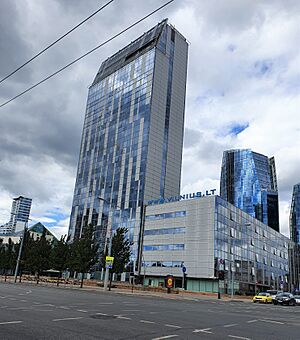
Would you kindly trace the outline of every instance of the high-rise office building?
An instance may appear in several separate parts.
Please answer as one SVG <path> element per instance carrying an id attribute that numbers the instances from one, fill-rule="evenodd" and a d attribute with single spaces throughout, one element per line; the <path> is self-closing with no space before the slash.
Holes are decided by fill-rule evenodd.
<path id="1" fill-rule="evenodd" d="M 95 234 L 102 250 L 106 239 L 107 230 L 123 226 L 127 227 L 129 240 L 133 243 L 132 251 L 133 261 L 137 256 L 140 242 L 141 208 L 150 199 L 179 195 L 182 157 L 188 46 L 185 38 L 165 20 L 103 62 L 89 90 L 83 130 L 80 154 L 69 228 L 71 239 L 80 237 L 84 226 L 91 223 L 96 227 Z"/>
<path id="2" fill-rule="evenodd" d="M 299 183 L 295 185 L 294 184 L 293 190 L 291 207 L 290 212 L 290 236 L 291 240 L 292 240 L 299 245 L 300 245 L 300 183 Z"/>
<path id="3" fill-rule="evenodd" d="M 32 200 L 31 198 L 28 198 L 21 196 L 18 197 L 13 199 L 11 211 L 11 216 L 9 222 L 4 225 L 3 227 L 3 231 L 5 230 L 6 235 L 7 234 L 12 234 L 19 231 L 24 229 L 25 224 L 29 223 L 28 222 L 31 208 Z"/>
<path id="4" fill-rule="evenodd" d="M 220 192 L 221 197 L 275 230 L 279 232 L 278 195 L 276 173 L 275 162 L 274 157 L 270 158 L 264 155 L 254 152 L 249 149 L 224 150 L 223 156 L 221 173 Z"/>

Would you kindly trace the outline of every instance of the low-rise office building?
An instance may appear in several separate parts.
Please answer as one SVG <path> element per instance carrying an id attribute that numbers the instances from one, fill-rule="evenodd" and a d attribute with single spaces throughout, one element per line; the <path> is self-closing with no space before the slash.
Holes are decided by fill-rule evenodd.
<path id="1" fill-rule="evenodd" d="M 234 292 L 252 292 L 271 288 L 278 289 L 296 289 L 290 279 L 293 251 L 295 244 L 286 237 L 258 220 L 217 196 L 206 196 L 199 198 L 147 206 L 145 218 L 141 275 L 145 275 L 145 283 L 154 286 L 162 285 L 165 277 L 169 274 L 175 276 L 175 286 L 182 287 L 183 281 L 183 267 L 186 268 L 185 286 L 187 290 L 206 292 L 217 292 L 219 288 L 221 292 L 230 293 L 233 286 Z"/>

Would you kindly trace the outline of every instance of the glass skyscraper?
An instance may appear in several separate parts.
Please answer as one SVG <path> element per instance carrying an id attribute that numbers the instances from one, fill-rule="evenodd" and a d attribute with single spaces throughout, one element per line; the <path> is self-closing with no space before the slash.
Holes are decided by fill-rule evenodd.
<path id="1" fill-rule="evenodd" d="M 103 62 L 89 90 L 82 137 L 78 168 L 69 228 L 71 239 L 80 237 L 84 226 L 90 223 L 96 227 L 95 236 L 103 250 L 108 230 L 124 226 L 128 228 L 128 236 L 133 245 L 132 250 L 132 262 L 136 261 L 140 245 L 141 207 L 150 199 L 179 195 L 182 157 L 188 46 L 185 38 L 164 20 L 156 26 Z"/>
<path id="2" fill-rule="evenodd" d="M 292 200 L 290 214 L 290 237 L 296 244 L 300 245 L 300 183 L 299 183 L 295 185 L 294 184 L 293 191 Z"/>
<path id="3" fill-rule="evenodd" d="M 223 155 L 221 172 L 220 193 L 221 197 L 275 230 L 279 232 L 278 195 L 276 173 L 275 162 L 274 157 L 270 158 L 264 155 L 254 152 L 249 149 L 237 149 L 224 151 Z"/>

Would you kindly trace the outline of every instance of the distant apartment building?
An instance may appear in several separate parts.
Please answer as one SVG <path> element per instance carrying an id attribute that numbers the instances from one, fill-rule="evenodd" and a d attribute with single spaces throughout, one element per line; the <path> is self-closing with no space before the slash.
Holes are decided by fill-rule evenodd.
<path id="1" fill-rule="evenodd" d="M 111 227 L 113 231 L 122 225 L 128 228 L 128 237 L 132 244 L 132 262 L 136 263 L 140 245 L 142 208 L 147 200 L 179 195 L 180 187 L 183 139 L 188 47 L 186 39 L 173 27 L 164 20 L 103 62 L 89 90 L 73 201 L 69 229 L 69 235 L 73 240 L 81 236 L 83 227 L 91 223 L 96 227 L 95 236 L 102 250 Z"/>
<path id="2" fill-rule="evenodd" d="M 13 199 L 11 211 L 11 216 L 9 222 L 4 225 L 2 229 L 2 233 L 8 234 L 12 234 L 19 231 L 24 229 L 25 224 L 27 224 L 29 219 L 30 212 L 31 208 L 32 200 L 33 199 L 22 196 L 20 196 Z"/>
<path id="3" fill-rule="evenodd" d="M 224 151 L 223 156 L 221 172 L 220 191 L 220 196 L 229 202 L 277 231 L 279 231 L 278 194 L 275 162 L 274 157 L 268 158 L 267 156 L 254 152 L 249 149 L 236 149 Z"/>

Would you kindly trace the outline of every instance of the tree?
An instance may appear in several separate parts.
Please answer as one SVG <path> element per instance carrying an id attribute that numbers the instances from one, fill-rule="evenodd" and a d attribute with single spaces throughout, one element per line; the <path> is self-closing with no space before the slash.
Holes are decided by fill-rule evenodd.
<path id="1" fill-rule="evenodd" d="M 42 272 L 50 268 L 50 262 L 51 242 L 46 239 L 46 235 L 45 230 L 42 235 L 35 240 L 31 236 L 31 241 L 33 240 L 31 249 L 27 249 L 27 267 L 30 271 L 36 275 L 37 284 L 39 283 L 39 279 Z"/>
<path id="2" fill-rule="evenodd" d="M 61 276 L 63 271 L 67 269 L 70 252 L 70 247 L 68 243 L 68 238 L 66 241 L 66 235 L 65 235 L 61 237 L 61 239 L 57 242 L 53 243 L 51 251 L 50 258 L 51 267 L 54 269 L 59 271 L 59 276 L 57 282 L 57 287 L 59 284 L 59 279 Z"/>
<path id="3" fill-rule="evenodd" d="M 16 256 L 15 245 L 12 241 L 10 237 L 7 244 L 4 244 L 2 238 L 0 241 L 0 267 L 3 271 L 3 273 L 5 277 L 5 283 L 7 278 L 7 273 L 13 271 L 16 263 Z"/>
<path id="4" fill-rule="evenodd" d="M 126 267 L 126 266 L 129 262 L 131 253 L 130 248 L 130 242 L 127 237 L 128 229 L 124 227 L 122 227 L 117 229 L 112 239 L 112 243 L 111 254 L 114 258 L 114 260 L 111 271 L 110 272 L 110 288 L 111 286 L 112 277 L 113 273 L 119 274 L 125 271 Z"/>
<path id="5" fill-rule="evenodd" d="M 83 284 L 83 278 L 85 273 L 89 272 L 91 268 L 97 261 L 97 255 L 98 245 L 96 245 L 94 238 L 94 228 L 91 224 L 83 228 L 83 233 L 80 239 L 75 240 L 70 246 L 70 252 L 69 263 L 70 269 L 77 272 L 82 274 L 80 287 L 82 288 Z"/>

